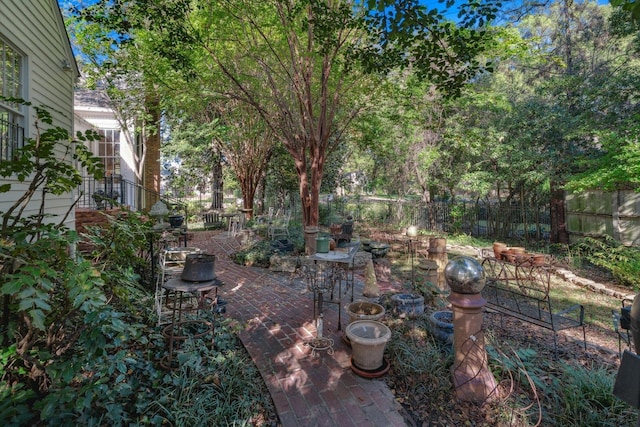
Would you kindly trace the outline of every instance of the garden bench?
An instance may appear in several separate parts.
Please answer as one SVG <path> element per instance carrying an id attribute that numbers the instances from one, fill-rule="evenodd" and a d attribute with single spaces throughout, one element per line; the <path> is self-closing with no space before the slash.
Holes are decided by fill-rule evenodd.
<path id="1" fill-rule="evenodd" d="M 582 327 L 584 346 L 586 350 L 586 333 L 584 321 L 584 305 L 576 304 L 558 311 L 554 311 L 550 296 L 551 276 L 551 269 L 548 263 L 540 264 L 534 263 L 532 258 L 523 257 L 515 261 L 508 261 L 495 258 L 493 252 L 483 251 L 483 260 L 482 265 L 486 274 L 486 284 L 481 295 L 487 300 L 486 308 L 550 330 L 553 332 L 554 350 L 557 358 L 557 333 L 561 330 L 577 327 Z"/>
<path id="2" fill-rule="evenodd" d="M 220 220 L 220 216 L 219 212 L 205 212 L 201 214 L 205 230 L 214 229 L 220 229 L 224 227 L 224 223 Z"/>

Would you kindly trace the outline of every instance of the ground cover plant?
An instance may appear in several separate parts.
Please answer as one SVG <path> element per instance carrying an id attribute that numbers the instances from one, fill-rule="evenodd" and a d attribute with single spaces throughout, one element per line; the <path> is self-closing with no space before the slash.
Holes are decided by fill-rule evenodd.
<path id="1" fill-rule="evenodd" d="M 498 380 L 499 388 L 491 400 L 482 405 L 469 404 L 455 400 L 450 371 L 453 360 L 452 348 L 438 341 L 433 335 L 426 315 L 415 319 L 393 319 L 387 322 L 394 334 L 387 348 L 392 367 L 384 379 L 417 425 L 444 426 L 462 425 L 491 426 L 608 426 L 633 425 L 637 416 L 634 410 L 613 395 L 612 391 L 619 360 L 617 356 L 617 342 L 611 326 L 611 310 L 620 308 L 619 299 L 583 289 L 569 283 L 556 279 L 554 283 L 555 297 L 566 298 L 567 303 L 581 302 L 590 313 L 587 337 L 589 349 L 583 350 L 580 333 L 560 339 L 560 356 L 556 361 L 553 357 L 553 341 L 549 331 L 513 319 L 485 316 L 485 336 L 490 368 Z M 451 245 L 450 256 L 491 246 L 491 242 L 474 239 L 464 236 L 447 236 Z M 406 255 L 390 252 L 391 264 L 397 280 L 409 281 Z M 427 311 L 440 309 L 441 298 L 432 299 Z M 610 277 L 604 270 L 600 277 Z"/>
<path id="2" fill-rule="evenodd" d="M 40 124 L 53 125 L 48 110 L 38 109 L 38 139 L 26 141 L 13 160 L 0 162 L 0 177 L 12 176 L 27 182 L 25 193 L 9 210 L 0 213 L 0 292 L 4 298 L 0 329 L 0 419 L 5 426 L 71 425 L 270 425 L 274 418 L 271 400 L 258 373 L 238 339 L 233 322 L 216 319 L 216 349 L 194 344 L 178 357 L 178 366 L 169 372 L 159 364 L 166 352 L 166 344 L 153 310 L 152 280 L 149 274 L 148 239 L 151 226 L 141 214 L 124 210 L 117 217 L 110 217 L 104 227 L 91 227 L 86 234 L 80 235 L 64 226 L 64 219 L 48 217 L 41 203 L 35 213 L 25 214 L 24 206 L 36 195 L 61 194 L 74 189 L 81 181 L 80 172 L 72 166 L 71 158 L 98 176 L 100 160 L 88 153 L 83 142 L 97 136 L 90 132 L 75 139 L 62 128 Z M 12 190 L 9 184 L 0 186 L 1 193 Z M 86 249 L 81 253 L 69 249 L 77 247 Z"/>

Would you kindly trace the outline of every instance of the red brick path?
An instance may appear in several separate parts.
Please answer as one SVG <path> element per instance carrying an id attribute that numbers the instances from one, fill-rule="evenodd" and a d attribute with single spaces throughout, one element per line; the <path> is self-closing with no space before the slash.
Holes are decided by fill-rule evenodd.
<path id="1" fill-rule="evenodd" d="M 227 301 L 227 315 L 242 322 L 244 329 L 239 336 L 259 370 L 270 391 L 283 427 L 314 426 L 407 426 L 401 407 L 382 379 L 366 379 L 354 374 L 350 367 L 351 350 L 341 339 L 343 331 L 337 331 L 337 305 L 326 305 L 324 323 L 324 336 L 334 339 L 334 354 L 329 356 L 325 350 L 312 357 L 310 348 L 304 345 L 305 339 L 315 336 L 312 294 L 300 280 L 286 273 L 277 273 L 261 268 L 239 266 L 229 259 L 229 255 L 241 247 L 236 240 L 219 231 L 195 232 L 189 245 L 217 255 L 215 268 L 217 277 L 225 283 L 218 294 Z M 361 297 L 363 281 L 356 279 L 355 298 Z M 348 322 L 348 315 L 343 311 L 342 316 L 343 330 Z"/>

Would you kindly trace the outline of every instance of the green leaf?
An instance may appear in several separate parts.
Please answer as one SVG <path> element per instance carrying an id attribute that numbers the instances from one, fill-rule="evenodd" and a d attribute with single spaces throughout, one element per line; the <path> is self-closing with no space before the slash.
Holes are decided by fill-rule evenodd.
<path id="1" fill-rule="evenodd" d="M 13 295 L 19 292 L 22 287 L 24 284 L 18 281 L 9 281 L 2 286 L 1 290 L 3 295 Z"/>
<path id="2" fill-rule="evenodd" d="M 35 327 L 43 332 L 46 328 L 45 327 L 45 321 L 46 317 L 44 313 L 39 309 L 35 309 L 28 312 L 33 321 Z"/>

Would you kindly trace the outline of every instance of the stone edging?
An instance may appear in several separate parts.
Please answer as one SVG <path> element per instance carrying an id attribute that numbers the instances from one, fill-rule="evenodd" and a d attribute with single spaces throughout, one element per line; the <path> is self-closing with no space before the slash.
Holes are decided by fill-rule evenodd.
<path id="1" fill-rule="evenodd" d="M 564 280 L 581 287 L 587 288 L 596 292 L 621 299 L 627 298 L 628 299 L 633 299 L 636 294 L 626 294 L 609 288 L 605 285 L 586 278 L 581 277 L 568 270 L 562 268 L 554 267 L 553 270 L 556 275 Z"/>

